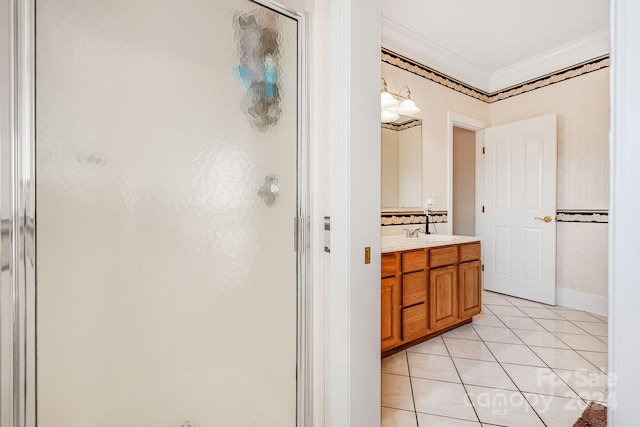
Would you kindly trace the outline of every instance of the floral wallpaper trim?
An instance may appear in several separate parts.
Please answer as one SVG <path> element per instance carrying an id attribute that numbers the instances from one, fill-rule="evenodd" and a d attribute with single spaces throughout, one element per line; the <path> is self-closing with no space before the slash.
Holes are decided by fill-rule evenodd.
<path id="1" fill-rule="evenodd" d="M 608 210 L 558 210 L 556 216 L 556 222 L 604 223 L 608 223 Z M 421 211 L 413 212 L 385 212 L 381 214 L 381 226 L 402 225 L 420 225 L 425 223 L 425 214 Z M 448 223 L 448 215 L 447 211 L 432 211 L 430 215 L 431 217 L 430 224 Z"/>
<path id="2" fill-rule="evenodd" d="M 416 212 L 388 213 L 386 212 L 381 214 L 381 226 L 400 225 L 418 225 L 425 224 L 425 214 L 421 210 Z M 448 216 L 447 211 L 430 211 L 430 224 L 443 223 L 448 223 Z"/>
<path id="3" fill-rule="evenodd" d="M 479 100 L 490 103 L 502 100 L 554 84 L 598 70 L 609 67 L 610 60 L 608 55 L 592 59 L 538 78 L 507 88 L 491 93 L 486 92 L 460 81 L 420 63 L 396 53 L 386 48 L 382 48 L 381 61 L 422 77 Z"/>
<path id="4" fill-rule="evenodd" d="M 401 124 L 397 124 L 393 122 L 389 123 L 381 123 L 381 127 L 387 129 L 397 131 L 399 131 L 414 127 L 422 124 L 422 120 L 418 119 L 415 119 Z"/>
<path id="5" fill-rule="evenodd" d="M 557 210 L 556 221 L 558 222 L 601 223 L 608 223 L 608 210 Z"/>
<path id="6" fill-rule="evenodd" d="M 382 48 L 381 61 L 387 63 L 442 85 L 459 92 L 483 101 L 488 102 L 490 94 L 453 78 L 447 75 L 418 62 L 398 54 L 386 48 Z"/>

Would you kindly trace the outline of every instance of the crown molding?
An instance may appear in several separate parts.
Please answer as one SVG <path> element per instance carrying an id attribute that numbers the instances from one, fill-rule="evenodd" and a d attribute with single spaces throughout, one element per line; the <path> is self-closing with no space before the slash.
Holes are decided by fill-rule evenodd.
<path id="1" fill-rule="evenodd" d="M 609 42 L 610 38 L 609 29 L 605 28 L 565 44 L 504 68 L 493 73 L 490 80 L 490 84 L 488 92 L 493 93 L 512 86 L 558 71 L 595 58 L 604 56 L 609 54 Z"/>
<path id="2" fill-rule="evenodd" d="M 425 38 L 390 19 L 381 16 L 381 37 L 382 47 L 386 48 L 419 62 L 474 87 L 486 91 L 490 85 L 491 77 L 490 73 L 477 65 Z"/>
<path id="3" fill-rule="evenodd" d="M 492 73 L 456 54 L 408 29 L 394 21 L 382 16 L 381 21 L 381 35 L 382 47 L 404 56 L 462 82 L 467 85 L 488 94 L 493 94 L 503 90 L 599 57 L 609 55 L 609 28 L 603 29 L 499 70 Z"/>

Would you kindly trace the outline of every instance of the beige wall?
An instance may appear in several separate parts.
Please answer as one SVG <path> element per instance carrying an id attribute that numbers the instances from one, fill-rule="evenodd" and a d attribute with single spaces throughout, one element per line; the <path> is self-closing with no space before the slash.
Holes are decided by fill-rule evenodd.
<path id="1" fill-rule="evenodd" d="M 447 206 L 447 111 L 452 111 L 489 122 L 493 126 L 556 112 L 558 116 L 558 210 L 575 209 L 591 210 L 608 209 L 609 170 L 608 166 L 609 92 L 609 68 L 600 70 L 490 104 L 475 99 L 388 64 L 382 62 L 382 76 L 386 78 L 390 90 L 395 92 L 403 85 L 410 85 L 413 98 L 422 109 L 418 116 L 423 119 L 423 201 L 434 193 L 438 193 L 435 210 L 445 210 Z M 604 297 L 608 294 L 607 268 L 608 224 L 559 223 L 557 242 L 557 280 L 558 288 Z"/>
<path id="2" fill-rule="evenodd" d="M 609 196 L 608 141 L 609 118 L 608 89 L 608 69 L 603 69 L 558 83 L 501 101 L 489 105 L 490 121 L 493 126 L 556 112 L 558 116 L 558 209 L 607 209 Z"/>

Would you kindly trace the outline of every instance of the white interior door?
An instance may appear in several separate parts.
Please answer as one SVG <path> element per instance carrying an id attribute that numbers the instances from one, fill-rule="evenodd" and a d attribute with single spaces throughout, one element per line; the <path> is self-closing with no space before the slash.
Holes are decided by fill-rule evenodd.
<path id="1" fill-rule="evenodd" d="M 37 253 L 37 427 L 288 426 L 296 425 L 296 369 L 298 256 L 294 250 L 293 220 L 298 214 L 298 95 L 298 20 L 248 0 L 159 0 L 113 1 L 38 0 L 36 41 Z"/>
<path id="2" fill-rule="evenodd" d="M 548 304 L 556 304 L 556 180 L 557 160 L 556 115 L 553 114 L 485 129 L 484 249 L 483 253 L 485 266 L 484 289 Z"/>

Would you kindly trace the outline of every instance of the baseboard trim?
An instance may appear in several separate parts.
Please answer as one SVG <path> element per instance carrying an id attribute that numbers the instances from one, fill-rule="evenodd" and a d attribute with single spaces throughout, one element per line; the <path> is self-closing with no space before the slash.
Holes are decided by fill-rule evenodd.
<path id="1" fill-rule="evenodd" d="M 608 314 L 608 297 L 606 296 L 595 295 L 564 288 L 558 287 L 556 293 L 557 298 L 556 303 L 558 305 L 581 310 L 596 314 L 607 316 Z"/>

